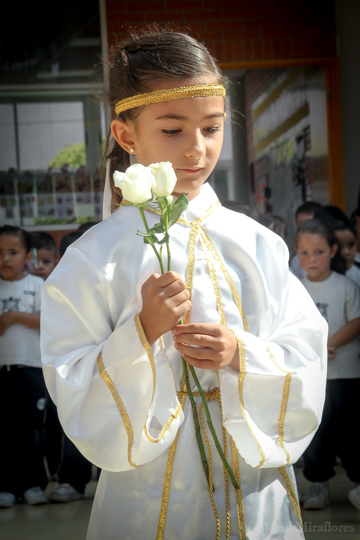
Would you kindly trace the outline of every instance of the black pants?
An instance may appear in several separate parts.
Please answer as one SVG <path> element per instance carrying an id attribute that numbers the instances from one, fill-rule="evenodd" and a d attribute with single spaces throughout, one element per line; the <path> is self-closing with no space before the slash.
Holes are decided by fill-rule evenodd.
<path id="1" fill-rule="evenodd" d="M 341 463 L 351 481 L 360 483 L 360 468 L 357 421 L 360 413 L 360 379 L 336 379 L 327 381 L 325 405 L 320 426 L 313 439 L 303 455 L 304 463 L 303 475 L 311 482 L 325 482 L 335 475 L 334 468 L 337 456 L 341 459 Z"/>
<path id="2" fill-rule="evenodd" d="M 44 490 L 48 482 L 44 462 L 44 421 L 46 401 L 45 384 L 41 368 L 9 366 L 1 366 L 0 371 L 0 431 L 1 435 L 0 452 L 0 491 L 13 493 L 17 497 L 21 496 L 27 489 L 39 486 Z"/>
<path id="3" fill-rule="evenodd" d="M 65 434 L 60 423 L 57 412 L 57 408 L 48 394 L 48 400 L 45 429 L 46 445 L 46 456 L 50 472 L 52 475 L 57 472 L 59 479 L 59 483 L 68 483 L 74 487 L 77 491 L 83 494 L 87 483 L 91 481 L 92 468 L 92 464 L 84 457 L 73 443 Z"/>

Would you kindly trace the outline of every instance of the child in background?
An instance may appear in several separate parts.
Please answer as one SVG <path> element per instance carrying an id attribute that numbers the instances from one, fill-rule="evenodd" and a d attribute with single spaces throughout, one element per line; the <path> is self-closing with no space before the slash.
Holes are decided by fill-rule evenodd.
<path id="1" fill-rule="evenodd" d="M 353 281 L 360 287 L 360 269 L 355 263 L 354 265 L 357 249 L 357 237 L 355 229 L 350 221 L 340 222 L 334 226 L 335 234 L 339 244 L 340 252 L 346 263 L 346 276 Z"/>
<path id="2" fill-rule="evenodd" d="M 321 208 L 321 204 L 315 201 L 307 201 L 298 207 L 295 213 L 295 222 L 297 227 L 304 221 L 314 218 L 314 213 L 320 208 Z M 301 267 L 298 256 L 295 252 L 290 261 L 290 270 L 298 279 L 302 279 L 307 275 Z"/>
<path id="3" fill-rule="evenodd" d="M 41 277 L 45 281 L 58 263 L 57 248 L 54 238 L 49 233 L 42 231 L 30 232 L 31 249 L 33 254 L 32 260 L 27 266 L 31 274 Z M 55 475 L 59 466 L 61 451 L 61 426 L 59 423 L 55 406 L 47 391 L 47 399 L 45 421 L 45 453 L 49 472 L 51 477 Z"/>
<path id="4" fill-rule="evenodd" d="M 0 229 L 0 409 L 0 430 L 1 434 L 0 455 L 0 507 L 9 508 L 21 497 L 26 504 L 31 505 L 45 504 L 47 500 L 44 490 L 47 484 L 47 477 L 44 465 L 44 454 L 43 437 L 46 394 L 40 358 L 40 298 L 43 282 L 41 278 L 25 273 L 24 268 L 30 262 L 32 255 L 29 234 L 21 228 L 3 225 Z"/>
<path id="5" fill-rule="evenodd" d="M 287 224 L 285 219 L 281 216 L 275 214 L 269 213 L 265 213 L 259 216 L 259 222 L 263 225 L 271 230 L 280 236 L 284 240 L 286 239 L 287 231 Z"/>
<path id="6" fill-rule="evenodd" d="M 76 240 L 81 237 L 83 233 L 81 231 L 77 230 L 69 233 L 68 233 L 61 238 L 59 248 L 61 258 L 62 257 L 68 247 L 69 246 Z"/>
<path id="7" fill-rule="evenodd" d="M 88 529 L 88 540 L 112 540 L 116 538 L 171 538 L 196 540 L 233 538 L 298 540 L 304 538 L 292 464 L 308 445 L 318 425 L 324 400 L 327 326 L 312 301 L 288 269 L 288 251 L 282 239 L 243 214 L 223 208 L 208 181 L 221 153 L 225 120 L 224 77 L 206 48 L 187 34 L 160 29 L 146 29 L 116 46 L 112 54 L 108 100 L 118 115 L 112 122 L 111 148 L 107 150 L 109 175 L 105 193 L 105 213 L 108 217 L 71 245 L 44 286 L 42 321 L 42 355 L 45 377 L 66 433 L 89 459 L 102 469 Z M 141 165 L 170 161 L 178 179 L 172 195 L 186 194 L 190 204 L 170 230 L 171 270 L 159 275 L 159 263 L 152 250 L 136 232 L 144 227 L 138 208 L 121 206 L 122 194 L 113 184 L 113 172 L 128 167 L 130 155 Z M 212 420 L 241 488 L 235 488 L 227 476 L 206 423 L 202 427 L 215 491 L 208 485 L 199 451 L 189 397 L 183 382 L 182 356 L 195 370 L 209 402 Z M 146 212 L 150 229 L 160 220 L 156 214 Z M 196 407 L 202 412 L 201 400 L 191 379 Z M 177 324 L 185 314 L 188 324 Z"/>
<path id="8" fill-rule="evenodd" d="M 358 433 L 353 424 L 353 419 L 359 409 L 360 379 L 360 364 L 358 356 L 360 351 L 360 343 L 357 338 L 360 332 L 360 289 L 344 275 L 344 262 L 339 255 L 337 240 L 333 229 L 327 221 L 311 220 L 302 222 L 296 232 L 296 247 L 301 266 L 307 274 L 302 282 L 316 304 L 320 312 L 328 322 L 329 328 L 328 350 L 329 354 L 326 396 L 323 417 L 319 428 L 303 456 L 304 465 L 303 474 L 313 484 L 303 498 L 303 509 L 324 509 L 330 502 L 329 479 L 335 475 L 334 468 L 338 455 L 348 476 L 356 485 L 349 493 L 349 498 L 355 507 L 360 509 L 360 464 L 358 456 Z"/>
<path id="9" fill-rule="evenodd" d="M 91 479 L 91 464 L 78 450 L 65 434 L 59 421 L 56 406 L 47 392 L 47 400 L 45 426 L 45 453 L 49 472 L 52 477 L 58 476 L 59 485 L 55 491 L 50 494 L 49 499 L 53 502 L 65 503 L 83 499 L 86 485 Z M 31 240 L 31 247 L 34 255 L 31 273 L 39 276 L 46 280 L 58 262 L 56 242 L 50 234 L 45 232 L 34 232 L 30 234 Z M 73 233 L 69 233 L 63 237 L 60 243 L 60 251 L 61 257 L 67 246 L 82 235 L 78 230 Z"/>
<path id="10" fill-rule="evenodd" d="M 352 214 L 350 219 L 355 229 L 357 238 L 357 248 L 354 263 L 359 269 L 360 267 L 360 208 L 359 210 L 355 210 Z"/>
<path id="11" fill-rule="evenodd" d="M 33 254 L 33 262 L 30 269 L 32 274 L 42 278 L 45 281 L 55 267 L 58 261 L 56 243 L 53 237 L 48 233 L 40 231 L 34 232 L 30 233 L 31 243 L 31 247 Z"/>
<path id="12" fill-rule="evenodd" d="M 351 221 L 343 210 L 335 206 L 328 205 L 322 207 L 316 211 L 315 216 L 316 219 L 322 219 L 328 221 L 334 230 L 339 245 L 340 253 L 346 264 L 346 276 L 360 286 L 360 270 L 354 263 L 357 247 L 357 235 L 356 230 Z"/>
<path id="13" fill-rule="evenodd" d="M 358 201 L 356 209 L 352 212 L 351 217 L 351 221 L 355 229 L 357 237 L 357 249 L 355 257 L 354 263 L 359 269 L 360 267 L 360 188 L 359 190 Z"/>

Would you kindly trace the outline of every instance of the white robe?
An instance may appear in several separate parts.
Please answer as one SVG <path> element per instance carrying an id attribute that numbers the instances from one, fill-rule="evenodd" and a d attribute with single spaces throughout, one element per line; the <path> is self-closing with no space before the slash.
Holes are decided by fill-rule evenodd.
<path id="1" fill-rule="evenodd" d="M 87 458 L 102 469 L 89 524 L 88 540 L 153 540 L 266 539 L 271 538 L 293 540 L 303 537 L 292 464 L 300 457 L 310 441 L 320 421 L 325 391 L 327 326 L 304 287 L 288 270 L 288 251 L 280 237 L 244 215 L 216 206 L 217 197 L 208 184 L 182 214 L 182 221 L 170 228 L 172 268 L 183 277 L 192 293 L 191 321 L 227 324 L 235 333 L 240 343 L 239 371 L 230 367 L 217 371 L 197 369 L 197 373 L 205 392 L 216 390 L 208 403 L 220 442 L 225 432 L 228 459 L 241 483 L 241 489 L 235 491 L 231 483 L 225 481 L 222 465 L 207 428 L 215 490 L 211 501 L 200 458 L 189 400 L 182 392 L 182 365 L 179 352 L 174 349 L 171 331 L 150 347 L 145 338 L 137 315 L 142 308 L 141 286 L 152 272 L 159 272 L 158 262 L 150 246 L 146 246 L 135 231 L 144 229 L 139 212 L 135 207 L 122 207 L 103 222 L 93 227 L 69 248 L 45 284 L 42 302 L 41 325 L 43 369 L 50 394 L 57 405 L 61 422 L 67 434 Z M 159 220 L 158 216 L 146 213 L 150 228 Z"/>

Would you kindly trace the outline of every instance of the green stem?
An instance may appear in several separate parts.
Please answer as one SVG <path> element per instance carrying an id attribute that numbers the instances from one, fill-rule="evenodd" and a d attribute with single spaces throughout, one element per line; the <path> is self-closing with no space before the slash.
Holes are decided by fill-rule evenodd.
<path id="1" fill-rule="evenodd" d="M 204 445 L 202 440 L 200 424 L 198 416 L 197 411 L 196 403 L 190 386 L 187 364 L 182 356 L 183 367 L 185 383 L 191 404 L 195 426 L 196 436 L 198 444 L 200 450 L 201 458 L 206 478 L 210 488 L 209 467 L 205 452 Z"/>
<path id="2" fill-rule="evenodd" d="M 209 467 L 201 434 L 201 429 L 197 411 L 196 403 L 191 388 L 189 378 L 188 365 L 182 356 L 184 378 L 192 409 L 194 420 L 196 435 L 206 478 L 210 489 L 214 490 L 214 487 L 210 485 Z M 225 456 L 217 436 L 214 428 L 204 392 L 202 388 L 193 366 L 189 365 L 190 371 L 198 388 L 204 409 L 210 431 L 213 437 L 216 447 L 230 478 L 233 485 L 236 489 L 240 489 L 232 470 Z M 158 259 L 162 274 L 164 274 L 164 268 L 162 258 L 162 249 L 160 255 L 155 246 L 151 236 L 146 238 L 154 251 Z M 167 206 L 166 209 L 161 208 L 162 214 L 164 218 L 166 235 L 168 232 L 169 227 L 168 224 L 169 209 Z M 147 233 L 150 234 L 143 207 L 139 207 L 140 213 Z M 168 272 L 171 268 L 171 257 L 169 241 L 166 242 L 168 261 L 167 266 Z M 183 324 L 181 319 L 178 324 Z"/>
<path id="3" fill-rule="evenodd" d="M 212 421 L 209 409 L 207 403 L 205 395 L 195 371 L 194 366 L 188 365 L 191 373 L 198 388 L 203 405 L 208 425 L 214 440 L 217 449 L 221 459 L 229 475 L 231 481 L 235 489 L 239 489 L 239 486 L 236 480 L 233 472 L 225 456 L 222 448 L 219 441 L 214 427 Z"/>
<path id="4" fill-rule="evenodd" d="M 169 214 L 171 215 L 172 204 L 171 206 L 167 207 L 165 215 L 165 227 L 166 233 L 168 233 L 169 225 Z M 168 271 L 170 271 L 171 267 L 171 255 L 169 241 L 166 242 L 167 254 L 167 262 L 168 260 L 167 267 Z"/>
<path id="5" fill-rule="evenodd" d="M 164 270 L 162 258 L 157 250 L 151 237 L 147 237 L 147 239 L 149 243 L 153 249 L 156 255 L 160 265 L 162 275 L 163 273 L 164 275 Z M 150 232 L 145 215 L 143 207 L 139 207 L 140 215 L 141 213 L 142 220 L 146 229 L 146 231 L 149 235 Z"/>

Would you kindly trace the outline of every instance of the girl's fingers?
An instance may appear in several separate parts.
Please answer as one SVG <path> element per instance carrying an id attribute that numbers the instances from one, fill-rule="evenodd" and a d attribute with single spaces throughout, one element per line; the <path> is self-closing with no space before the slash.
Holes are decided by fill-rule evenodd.
<path id="1" fill-rule="evenodd" d="M 175 343 L 190 345 L 197 347 L 215 349 L 219 348 L 220 342 L 213 337 L 208 335 L 202 334 L 182 334 L 178 335 L 174 335 L 173 338 Z"/>
<path id="2" fill-rule="evenodd" d="M 216 353 L 213 349 L 205 347 L 195 347 L 182 343 L 175 343 L 175 348 L 181 352 L 183 356 L 184 355 L 188 356 L 195 359 L 212 359 Z"/>
<path id="3" fill-rule="evenodd" d="M 152 283 L 158 279 L 159 279 L 160 275 L 156 273 L 154 273 L 143 283 L 142 288 L 142 289 L 146 289 Z"/>
<path id="4" fill-rule="evenodd" d="M 222 328 L 221 325 L 204 323 L 192 323 L 184 325 L 178 325 L 174 327 L 173 332 L 175 336 L 180 335 L 186 334 L 193 335 L 191 334 L 201 335 L 201 334 L 215 337 L 221 335 Z"/>
<path id="5" fill-rule="evenodd" d="M 232 364 L 236 356 L 237 348 L 237 341 L 235 336 L 231 330 L 219 324 L 195 323 L 186 325 L 177 325 L 173 330 L 174 346 L 182 355 L 187 362 L 195 367 L 200 367 L 204 369 L 219 369 Z M 236 365 L 234 369 L 238 369 Z"/>
<path id="6" fill-rule="evenodd" d="M 161 275 L 154 273 L 145 281 L 142 287 L 142 291 L 147 293 L 152 291 L 156 294 L 162 295 L 167 298 L 174 296 L 180 292 L 186 290 L 186 284 L 182 280 L 180 276 L 175 272 L 171 271 Z"/>

